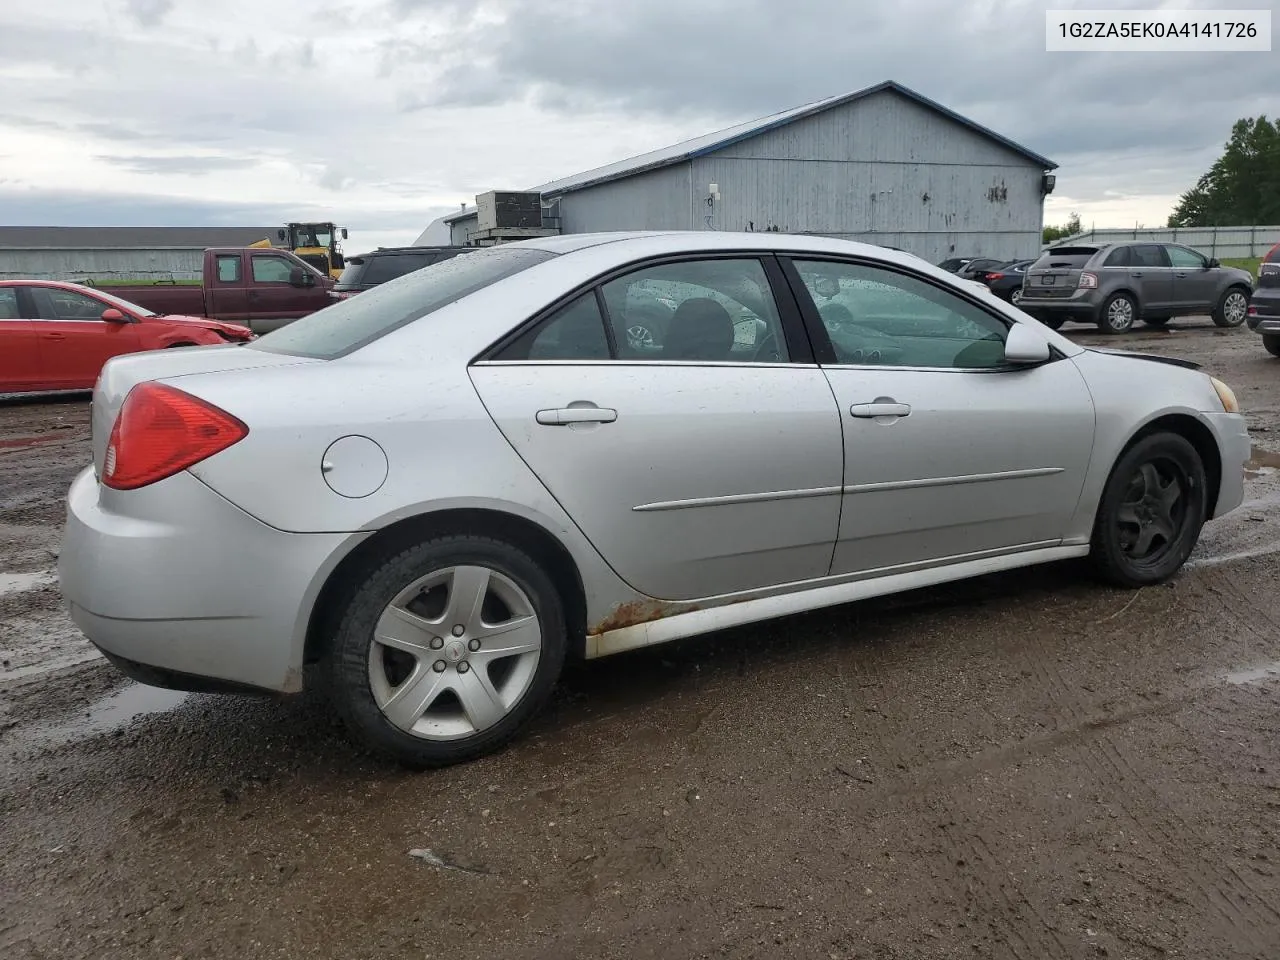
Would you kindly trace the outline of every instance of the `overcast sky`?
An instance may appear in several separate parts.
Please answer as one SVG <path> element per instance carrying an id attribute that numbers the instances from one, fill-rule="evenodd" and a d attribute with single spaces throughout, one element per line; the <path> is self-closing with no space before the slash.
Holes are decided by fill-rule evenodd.
<path id="1" fill-rule="evenodd" d="M 351 229 L 348 251 L 412 240 L 430 220 L 487 189 L 521 189 L 768 113 L 892 78 L 1059 162 L 1058 185 L 1046 208 L 1050 223 L 1078 210 L 1086 225 L 1162 224 L 1175 200 L 1217 156 L 1236 118 L 1280 112 L 1280 54 L 1046 54 L 1045 8 L 1158 7 L 1158 2 L 999 0 L 513 0 L 243 0 L 50 0 L 29 4 L 0 0 L 0 224 L 272 224 L 294 219 L 335 219 Z M 1266 0 L 1227 0 L 1166 7 L 1268 7 Z"/>

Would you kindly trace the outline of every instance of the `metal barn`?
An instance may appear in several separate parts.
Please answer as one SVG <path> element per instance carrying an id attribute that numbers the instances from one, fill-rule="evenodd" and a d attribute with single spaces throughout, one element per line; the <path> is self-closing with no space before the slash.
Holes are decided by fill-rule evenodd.
<path id="1" fill-rule="evenodd" d="M 1053 185 L 1054 162 L 893 81 L 823 100 L 530 189 L 542 196 L 546 226 L 568 233 L 626 229 L 773 231 L 846 237 L 904 249 L 934 262 L 953 256 L 1034 257 L 1040 249 L 1044 198 Z M 435 221 L 419 242 L 476 244 L 478 211 L 471 207 Z"/>

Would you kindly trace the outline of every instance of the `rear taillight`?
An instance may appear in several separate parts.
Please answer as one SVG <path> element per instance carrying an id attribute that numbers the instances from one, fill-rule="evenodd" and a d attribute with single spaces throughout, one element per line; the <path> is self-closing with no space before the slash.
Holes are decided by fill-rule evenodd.
<path id="1" fill-rule="evenodd" d="M 1005 275 L 999 272 L 994 272 L 992 273 L 987 273 L 985 276 L 985 280 L 989 282 L 1001 279 L 1003 279 Z"/>
<path id="2" fill-rule="evenodd" d="M 1251 304 L 1247 308 L 1247 316 L 1258 316 L 1258 306 Z"/>
<path id="3" fill-rule="evenodd" d="M 1085 272 L 1080 275 L 1077 286 L 1078 289 L 1096 289 L 1098 286 L 1098 278 L 1096 274 Z"/>
<path id="4" fill-rule="evenodd" d="M 103 482 L 108 487 L 123 490 L 139 488 L 166 478 L 235 444 L 248 435 L 248 427 L 234 416 L 188 393 L 163 384 L 143 383 L 134 387 L 126 398 L 111 432 L 105 456 Z"/>

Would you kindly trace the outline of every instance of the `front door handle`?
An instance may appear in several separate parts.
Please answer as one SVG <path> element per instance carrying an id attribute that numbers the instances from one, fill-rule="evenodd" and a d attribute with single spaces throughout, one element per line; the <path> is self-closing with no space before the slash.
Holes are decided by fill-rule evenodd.
<path id="1" fill-rule="evenodd" d="M 1130 276 L 1134 278 L 1141 278 L 1144 274 L 1140 271 L 1131 271 Z"/>
<path id="2" fill-rule="evenodd" d="M 65 335 L 61 333 L 53 332 L 49 333 L 44 333 L 44 339 L 60 341 L 65 339 Z"/>
<path id="3" fill-rule="evenodd" d="M 613 409 L 590 406 L 575 406 L 563 408 L 538 410 L 536 414 L 536 422 L 543 425 L 570 425 L 578 423 L 611 423 L 617 420 L 617 411 Z"/>
<path id="4" fill-rule="evenodd" d="M 1174 277 L 1181 278 L 1185 278 L 1189 275 L 1185 272 L 1176 272 Z"/>
<path id="5" fill-rule="evenodd" d="M 908 404 L 878 400 L 874 402 L 851 405 L 850 411 L 851 415 L 857 418 L 872 419 L 882 417 L 904 417 L 909 415 L 911 409 Z"/>

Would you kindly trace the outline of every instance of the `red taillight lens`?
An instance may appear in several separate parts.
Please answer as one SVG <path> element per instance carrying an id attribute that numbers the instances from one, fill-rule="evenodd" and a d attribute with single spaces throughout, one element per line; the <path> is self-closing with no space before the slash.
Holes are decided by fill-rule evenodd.
<path id="1" fill-rule="evenodd" d="M 999 272 L 995 272 L 991 273 L 987 273 L 984 278 L 988 281 L 992 281 L 996 280 L 1003 279 L 1005 275 Z"/>
<path id="2" fill-rule="evenodd" d="M 183 391 L 162 384 L 142 383 L 130 390 L 112 429 L 105 457 L 103 483 L 114 489 L 135 489 L 162 480 L 237 443 L 248 434 L 248 427 L 240 420 L 220 409 Z"/>
<path id="3" fill-rule="evenodd" d="M 1091 273 L 1081 273 L 1078 283 L 1078 289 L 1096 289 L 1098 286 L 1098 279 L 1096 275 Z"/>
<path id="4" fill-rule="evenodd" d="M 1251 304 L 1247 308 L 1247 316 L 1258 316 L 1258 306 Z"/>

